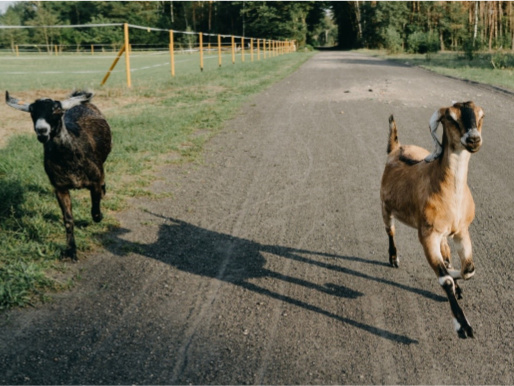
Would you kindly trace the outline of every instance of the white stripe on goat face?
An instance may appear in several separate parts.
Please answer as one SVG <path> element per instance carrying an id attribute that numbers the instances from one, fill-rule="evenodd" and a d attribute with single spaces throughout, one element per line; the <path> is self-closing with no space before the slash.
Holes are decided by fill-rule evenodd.
<path id="1" fill-rule="evenodd" d="M 41 142 L 46 142 L 50 137 L 51 127 L 49 123 L 43 118 L 39 118 L 35 123 L 34 128 L 37 135 L 38 140 Z"/>

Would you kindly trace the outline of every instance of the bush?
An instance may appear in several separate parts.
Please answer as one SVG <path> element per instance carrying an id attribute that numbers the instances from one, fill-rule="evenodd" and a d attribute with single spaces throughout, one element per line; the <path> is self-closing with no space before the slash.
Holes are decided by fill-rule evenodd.
<path id="1" fill-rule="evenodd" d="M 490 62 L 494 70 L 495 69 L 502 69 L 513 68 L 514 66 L 514 56 L 506 52 L 498 51 L 492 55 L 491 56 Z"/>
<path id="2" fill-rule="evenodd" d="M 432 33 L 428 33 L 419 31 L 410 34 L 407 40 L 408 46 L 408 51 L 411 53 L 422 53 L 420 54 L 428 53 L 437 52 L 439 48 L 439 43 L 436 35 Z"/>
<path id="3" fill-rule="evenodd" d="M 396 30 L 396 29 L 392 27 L 388 27 L 385 33 L 385 41 L 386 49 L 387 49 L 389 53 L 398 53 L 403 51 L 403 41 L 400 35 Z"/>

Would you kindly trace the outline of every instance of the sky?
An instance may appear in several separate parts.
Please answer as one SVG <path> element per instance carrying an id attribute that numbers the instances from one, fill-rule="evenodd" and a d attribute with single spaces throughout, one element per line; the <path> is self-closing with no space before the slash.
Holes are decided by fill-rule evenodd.
<path id="1" fill-rule="evenodd" d="M 15 3 L 15 1 L 8 1 L 0 0 L 0 14 L 3 14 L 11 4 Z"/>

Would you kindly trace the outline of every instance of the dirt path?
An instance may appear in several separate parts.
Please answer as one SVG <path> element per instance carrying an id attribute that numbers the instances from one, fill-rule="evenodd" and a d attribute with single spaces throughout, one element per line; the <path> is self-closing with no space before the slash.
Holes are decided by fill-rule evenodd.
<path id="1" fill-rule="evenodd" d="M 133 209 L 121 215 L 122 229 L 106 241 L 104 251 L 81 262 L 83 277 L 76 289 L 37 309 L 15 310 L 2 317 L 0 333 L 0 381 L 4 383 L 63 384 L 162 384 L 329 384 L 514 384 L 514 260 L 511 256 L 514 230 L 514 156 L 512 152 L 512 97 L 481 86 L 473 85 L 353 53 L 326 52 L 316 55 L 297 72 L 253 99 L 234 120 L 207 146 L 202 163 L 164 169 L 155 191 L 172 191 L 173 199 L 133 201 Z M 452 100 L 473 100 L 486 111 L 483 149 L 471 159 L 469 180 L 477 206 L 476 218 L 471 230 L 477 273 L 472 280 L 463 284 L 464 297 L 462 304 L 476 332 L 477 339 L 459 340 L 452 328 L 449 306 L 424 257 L 414 230 L 398 225 L 398 249 L 403 258 L 400 270 L 387 267 L 387 240 L 380 215 L 379 184 L 385 158 L 388 114 L 395 113 L 401 141 L 431 148 L 427 122 L 435 109 L 450 104 Z"/>

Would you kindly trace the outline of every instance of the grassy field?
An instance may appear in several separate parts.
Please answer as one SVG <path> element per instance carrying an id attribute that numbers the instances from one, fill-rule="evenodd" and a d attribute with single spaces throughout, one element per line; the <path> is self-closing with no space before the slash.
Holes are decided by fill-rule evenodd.
<path id="1" fill-rule="evenodd" d="M 98 85 L 114 59 L 113 54 L 52 56 L 44 55 L 0 56 L 0 83 L 15 96 L 23 96 L 29 102 L 42 94 L 55 99 L 62 99 L 74 88 L 88 87 L 95 91 L 94 103 L 105 113 L 113 132 L 113 149 L 106 164 L 107 195 L 102 204 L 105 217 L 98 225 L 90 219 L 90 199 L 87 191 L 73 191 L 72 198 L 79 258 L 99 245 L 99 238 L 117 225 L 113 214 L 125 207 L 129 197 L 149 195 L 147 188 L 154 177 L 153 170 L 166 163 L 197 160 L 204 143 L 221 128 L 224 122 L 233 117 L 247 98 L 291 73 L 313 54 L 297 53 L 251 62 L 248 54 L 244 63 L 239 55 L 234 66 L 229 55 L 223 56 L 223 66 L 218 69 L 217 56 L 206 55 L 204 72 L 199 72 L 199 59 L 197 55 L 177 55 L 176 78 L 170 76 L 169 55 L 135 53 L 131 58 L 133 88 L 128 89 L 125 82 L 124 61 L 120 63 L 104 87 Z M 6 145 L 0 148 L 0 258 L 0 310 L 44 300 L 47 292 L 71 287 L 75 279 L 65 272 L 67 268 L 58 258 L 65 245 L 65 233 L 60 211 L 42 165 L 42 148 L 33 133 L 12 135 Z M 0 133 L 13 126 L 32 127 L 29 115 L 9 108 L 2 103 L 0 113 L 4 118 L 0 124 Z"/>
<path id="2" fill-rule="evenodd" d="M 425 68 L 440 74 L 483 83 L 514 91 L 514 54 L 506 52 L 486 53 L 475 53 L 472 59 L 468 58 L 464 53 L 457 53 L 447 52 L 427 55 L 423 54 L 410 54 L 388 55 L 383 52 L 378 53 L 376 52 L 366 51 L 370 54 L 405 63 Z"/>

